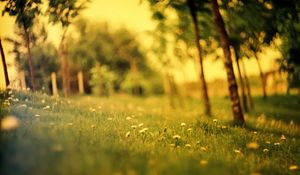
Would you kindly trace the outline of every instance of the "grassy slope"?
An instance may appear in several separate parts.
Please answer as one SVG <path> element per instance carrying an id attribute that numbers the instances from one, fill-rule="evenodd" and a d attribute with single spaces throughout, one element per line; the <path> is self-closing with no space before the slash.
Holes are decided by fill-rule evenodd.
<path id="1" fill-rule="evenodd" d="M 199 101 L 190 99 L 185 101 L 183 110 L 177 109 L 172 111 L 168 106 L 165 98 L 151 98 L 143 99 L 120 96 L 111 98 L 79 97 L 73 98 L 68 101 L 60 99 L 54 99 L 42 94 L 35 95 L 20 93 L 16 93 L 13 99 L 18 98 L 19 102 L 14 99 L 8 113 L 19 117 L 21 124 L 17 130 L 2 133 L 2 166 L 0 174 L 44 175 L 73 174 L 101 174 L 105 175 L 114 174 L 164 174 L 249 174 L 253 173 L 268 174 L 299 174 L 299 171 L 292 171 L 287 168 L 293 164 L 300 166 L 300 127 L 299 123 L 300 112 L 298 108 L 300 103 L 299 97 L 273 97 L 266 102 L 256 99 L 256 110 L 247 116 L 247 128 L 238 128 L 228 125 L 231 117 L 230 106 L 227 99 L 212 99 L 214 116 L 219 121 L 215 122 L 201 115 L 201 105 Z M 252 150 L 245 146 L 251 142 L 259 143 L 259 148 Z M 138 133 L 142 128 L 149 128 L 145 133 Z M 181 135 L 180 140 L 173 139 L 173 135 Z M 283 133 L 287 140 L 279 139 Z M 136 129 L 132 129 L 131 125 L 137 125 Z M 290 120 L 294 120 L 294 124 L 289 124 Z M 139 123 L 143 123 L 143 127 L 138 127 Z M 181 127 L 183 121 L 187 126 Z M 42 109 L 49 105 L 50 109 Z M 261 115 L 262 110 L 267 115 Z M 130 131 L 128 138 L 125 134 Z M 263 149 L 270 150 L 264 153 Z M 192 127 L 192 131 L 187 130 Z M 236 150 L 241 150 L 238 154 Z M 129 115 L 131 119 L 127 120 Z"/>

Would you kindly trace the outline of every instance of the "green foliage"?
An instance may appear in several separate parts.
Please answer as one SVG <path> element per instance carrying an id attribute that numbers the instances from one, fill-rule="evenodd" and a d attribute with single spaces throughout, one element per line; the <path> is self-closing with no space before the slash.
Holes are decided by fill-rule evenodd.
<path id="1" fill-rule="evenodd" d="M 80 3 L 80 0 L 67 0 L 69 1 L 61 0 L 49 0 L 48 7 L 47 11 L 49 15 L 49 21 L 55 24 L 57 23 L 61 23 L 62 27 L 67 27 L 73 22 L 74 18 L 78 16 L 80 11 L 84 9 L 85 8 L 85 4 L 87 1 Z"/>
<path id="2" fill-rule="evenodd" d="M 103 96 L 108 96 L 112 94 L 114 90 L 114 85 L 117 78 L 116 74 L 110 70 L 109 69 L 107 66 L 101 66 L 97 65 L 90 70 L 91 76 L 91 80 L 90 78 L 89 85 L 90 85 L 92 89 L 92 93 L 96 95 Z"/>
<path id="3" fill-rule="evenodd" d="M 122 28 L 116 30 L 112 30 L 107 23 L 92 23 L 85 19 L 79 19 L 75 24 L 76 30 L 78 33 L 78 38 L 70 38 L 68 42 L 70 47 L 69 53 L 70 57 L 74 63 L 74 67 L 77 69 L 81 69 L 85 72 L 89 72 L 90 69 L 95 66 L 97 62 L 101 63 L 101 66 L 105 66 L 111 71 L 118 75 L 114 81 L 114 89 L 118 91 L 121 89 L 121 85 L 126 78 L 130 71 L 132 67 L 137 66 L 137 74 L 142 77 L 146 76 L 147 77 L 154 73 L 148 65 L 147 60 L 143 51 L 141 48 L 139 41 L 137 41 L 135 35 L 126 29 Z"/>
<path id="4" fill-rule="evenodd" d="M 33 26 L 34 18 L 35 20 L 36 16 L 40 13 L 40 10 L 41 0 L 1 0 L 2 2 L 6 2 L 4 9 L 2 12 L 2 16 L 3 15 L 7 13 L 11 16 L 16 16 L 16 22 L 18 25 L 18 26 L 23 28 L 26 30 L 27 30 Z"/>
<path id="5" fill-rule="evenodd" d="M 31 36 L 30 40 L 32 41 L 31 49 L 33 62 L 33 66 L 35 71 L 36 85 L 37 88 L 40 89 L 44 88 L 45 90 L 49 92 L 50 76 L 52 72 L 57 72 L 59 68 L 59 65 L 57 57 L 57 52 L 55 46 L 51 43 L 47 41 L 47 33 L 43 25 L 37 25 L 37 23 L 35 27 L 32 31 L 30 36 Z M 25 71 L 25 76 L 28 77 L 30 76 L 30 72 L 27 57 L 27 52 L 23 52 L 27 49 L 23 45 L 26 41 L 26 37 L 24 31 L 19 28 L 15 28 L 16 38 L 13 39 L 11 38 L 6 38 L 6 40 L 14 45 L 14 48 L 10 52 L 14 54 L 17 64 L 17 68 Z M 31 84 L 31 79 L 26 79 L 27 84 Z"/>

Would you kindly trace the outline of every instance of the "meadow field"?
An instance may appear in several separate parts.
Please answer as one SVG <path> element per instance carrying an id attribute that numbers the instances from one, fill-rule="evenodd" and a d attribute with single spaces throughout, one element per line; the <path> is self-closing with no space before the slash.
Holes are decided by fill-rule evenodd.
<path id="1" fill-rule="evenodd" d="M 237 127 L 230 124 L 232 116 L 229 99 L 222 97 L 212 98 L 213 117 L 208 117 L 203 115 L 201 100 L 189 98 L 182 99 L 182 106 L 174 109 L 170 108 L 167 97 L 133 97 L 125 95 L 115 95 L 109 98 L 86 96 L 77 96 L 65 99 L 52 97 L 41 93 L 13 92 L 2 96 L 1 116 L 14 115 L 18 120 L 18 127 L 13 130 L 1 130 L 1 175 L 124 175 L 167 175 L 184 174 L 188 175 L 201 174 L 226 174 L 231 175 L 238 174 L 253 175 L 300 174 L 300 96 L 271 96 L 265 101 L 259 97 L 255 97 L 255 107 L 250 113 L 246 114 L 246 127 Z"/>

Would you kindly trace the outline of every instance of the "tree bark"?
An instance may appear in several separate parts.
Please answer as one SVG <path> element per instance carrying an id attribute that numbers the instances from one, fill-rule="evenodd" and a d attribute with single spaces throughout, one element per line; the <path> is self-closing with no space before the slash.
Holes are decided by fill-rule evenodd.
<path id="1" fill-rule="evenodd" d="M 2 45 L 1 38 L 0 39 L 0 47 L 1 53 L 2 63 L 4 71 L 5 79 L 5 84 L 7 88 L 9 84 L 10 84 L 8 74 L 7 66 L 5 57 L 4 50 Z"/>
<path id="2" fill-rule="evenodd" d="M 250 104 L 251 109 L 255 108 L 254 107 L 254 104 L 252 96 L 251 91 L 249 80 L 247 75 L 245 65 L 243 59 L 241 59 L 240 62 L 242 63 L 242 67 L 244 75 L 246 88 Z"/>
<path id="3" fill-rule="evenodd" d="M 258 57 L 256 53 L 254 53 L 254 55 L 258 65 L 260 76 L 262 84 L 263 98 L 264 99 L 268 98 L 267 97 L 266 88 L 266 79 L 264 73 L 263 73 L 261 65 Z"/>
<path id="4" fill-rule="evenodd" d="M 30 43 L 30 38 L 29 33 L 25 27 L 25 26 L 24 24 L 24 29 L 26 37 L 27 46 L 28 56 L 28 61 L 30 73 L 32 82 L 31 81 L 32 85 L 32 89 L 34 93 L 36 91 L 35 78 L 35 74 L 33 64 L 31 52 Z"/>
<path id="5" fill-rule="evenodd" d="M 240 83 L 242 96 L 243 108 L 246 113 L 249 111 L 248 108 L 247 99 L 245 91 L 244 81 L 242 75 L 239 62 L 240 58 L 239 60 L 238 54 L 236 48 L 234 48 L 235 58 L 237 66 L 238 72 Z"/>
<path id="6" fill-rule="evenodd" d="M 204 99 L 205 113 L 206 115 L 211 116 L 211 108 L 208 93 L 206 80 L 205 79 L 203 62 L 202 53 L 202 49 L 200 43 L 200 34 L 198 24 L 197 15 L 197 11 L 194 0 L 187 0 L 187 2 L 190 12 L 194 26 L 195 36 L 195 42 L 198 52 L 200 67 L 200 77 L 202 93 L 203 101 Z"/>
<path id="7" fill-rule="evenodd" d="M 220 36 L 221 44 L 224 53 L 224 57 L 223 60 L 225 69 L 226 69 L 229 92 L 231 103 L 232 103 L 233 119 L 234 124 L 238 125 L 242 125 L 245 123 L 243 114 L 242 109 L 240 103 L 236 80 L 234 73 L 231 56 L 230 50 L 229 39 L 228 35 L 226 31 L 224 22 L 219 10 L 219 6 L 217 0 L 211 0 L 211 7 L 212 13 L 215 23 L 215 24 Z"/>

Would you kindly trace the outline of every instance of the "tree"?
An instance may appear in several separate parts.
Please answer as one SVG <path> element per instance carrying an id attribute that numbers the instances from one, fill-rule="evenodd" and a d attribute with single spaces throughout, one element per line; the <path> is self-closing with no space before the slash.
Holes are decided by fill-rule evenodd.
<path id="1" fill-rule="evenodd" d="M 63 34 L 62 34 L 58 49 L 58 54 L 60 58 L 61 72 L 64 96 L 67 97 L 68 94 L 70 89 L 70 80 L 69 69 L 70 69 L 68 60 L 67 59 L 67 51 L 68 49 L 65 40 L 69 26 L 78 15 L 81 10 L 84 9 L 84 6 L 87 1 L 82 2 L 80 5 L 79 0 L 64 1 L 66 0 L 49 0 L 48 7 L 49 21 L 52 23 L 57 24 L 55 23 L 60 23 L 63 29 Z"/>
<path id="2" fill-rule="evenodd" d="M 207 10 L 201 5 L 204 4 L 193 0 L 181 1 L 178 0 L 166 2 L 168 3 L 149 0 L 151 5 L 156 5 L 151 8 L 153 14 L 153 18 L 159 22 L 159 26 L 162 23 L 167 23 L 167 18 L 165 14 L 166 9 L 170 8 L 175 11 L 178 17 L 178 20 L 175 28 L 170 26 L 165 28 L 165 33 L 171 33 L 176 37 L 177 43 L 184 42 L 187 48 L 194 47 L 196 46 L 198 54 L 197 53 L 198 61 L 196 64 L 199 64 L 200 68 L 199 78 L 201 85 L 201 91 L 204 103 L 205 114 L 209 116 L 211 115 L 211 110 L 208 93 L 207 85 L 204 74 L 203 57 L 203 50 L 200 44 L 200 35 L 199 28 L 206 25 L 208 20 L 198 20 L 199 15 L 197 14 L 203 10 Z M 175 47 L 174 54 L 180 58 L 185 57 L 181 55 L 184 52 L 180 52 L 180 48 Z M 160 37 L 165 37 L 164 35 Z M 194 31 L 191 30 L 194 29 Z"/>
<path id="3" fill-rule="evenodd" d="M 48 35 L 44 26 L 42 23 L 37 22 L 32 30 L 30 39 L 32 44 L 31 48 L 33 63 L 33 67 L 35 71 L 36 87 L 38 89 L 44 89 L 47 91 L 49 91 L 51 87 L 49 87 L 50 81 L 50 73 L 58 71 L 58 63 L 56 59 L 57 55 L 56 50 L 53 44 L 47 41 Z M 23 30 L 17 27 L 15 30 L 15 36 L 17 37 L 11 38 L 5 38 L 5 40 L 15 46 L 13 49 L 8 52 L 14 54 L 16 62 L 16 66 L 17 70 L 24 70 L 26 75 L 31 71 L 28 68 L 28 63 L 26 60 L 26 53 L 22 50 L 26 50 L 22 44 L 22 43 L 26 42 L 26 35 Z"/>
<path id="4" fill-rule="evenodd" d="M 219 10 L 219 6 L 217 0 L 211 0 L 211 5 L 212 15 L 214 19 L 216 27 L 218 31 L 220 36 L 220 40 L 224 55 L 224 56 L 223 60 L 227 75 L 227 79 L 229 88 L 229 93 L 232 105 L 232 109 L 233 113 L 234 123 L 238 125 L 242 125 L 245 123 L 243 114 L 242 109 L 240 103 L 237 85 L 234 73 L 233 68 L 230 50 L 230 44 L 229 39 L 225 26 L 224 22 Z"/>
<path id="5" fill-rule="evenodd" d="M 202 54 L 202 49 L 200 43 L 200 35 L 198 23 L 197 16 L 197 11 L 196 7 L 195 2 L 194 0 L 187 0 L 187 5 L 188 5 L 194 26 L 195 34 L 195 42 L 198 52 L 200 67 L 200 75 L 202 90 L 202 94 L 204 102 L 205 108 L 205 115 L 206 113 L 209 117 L 211 114 L 211 109 L 208 94 L 207 85 L 204 74 L 204 70 Z"/>
<path id="6" fill-rule="evenodd" d="M 2 62 L 4 72 L 5 78 L 5 83 L 6 87 L 10 84 L 8 74 L 6 62 L 5 57 L 4 50 L 2 44 L 1 37 L 0 39 L 0 47 Z"/>
<path id="7" fill-rule="evenodd" d="M 34 20 L 36 17 L 40 12 L 40 10 L 41 0 L 4 0 L 6 3 L 5 7 L 2 13 L 3 16 L 6 12 L 7 13 L 11 16 L 16 16 L 16 22 L 20 28 L 21 27 L 22 27 L 25 33 L 26 39 L 26 43 L 28 58 L 28 62 L 32 83 L 32 90 L 34 91 L 36 90 L 35 79 L 35 73 L 34 71 L 32 58 L 31 51 L 30 41 L 31 29 L 33 25 Z"/>

